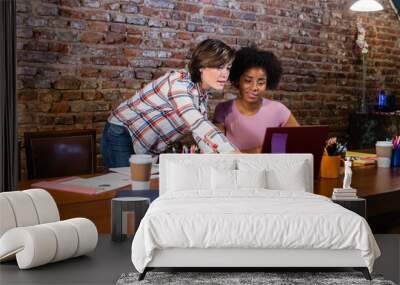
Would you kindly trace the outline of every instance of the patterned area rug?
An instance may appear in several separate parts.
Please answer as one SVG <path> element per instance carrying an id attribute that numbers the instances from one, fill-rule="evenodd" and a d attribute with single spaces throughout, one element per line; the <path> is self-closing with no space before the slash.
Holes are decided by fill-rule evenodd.
<path id="1" fill-rule="evenodd" d="M 249 284 L 286 285 L 310 284 L 327 285 L 357 285 L 361 284 L 376 285 L 396 285 L 391 281 L 385 280 L 379 275 L 372 275 L 373 281 L 366 280 L 361 273 L 357 272 L 267 272 L 148 272 L 144 280 L 138 281 L 139 273 L 134 273 L 122 274 L 116 284 L 119 285 L 139 285 L 154 284 L 161 285 L 165 284 L 174 285 L 198 284 L 227 285 L 245 285 Z"/>

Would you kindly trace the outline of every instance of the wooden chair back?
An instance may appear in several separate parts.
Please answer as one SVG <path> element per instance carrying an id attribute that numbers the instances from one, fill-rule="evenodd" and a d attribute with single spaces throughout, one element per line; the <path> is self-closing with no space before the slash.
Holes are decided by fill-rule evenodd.
<path id="1" fill-rule="evenodd" d="M 28 179 L 34 179 L 67 176 L 85 174 L 91 174 L 96 172 L 96 130 L 91 129 L 85 130 L 52 131 L 40 132 L 28 132 L 24 134 L 26 152 Z"/>

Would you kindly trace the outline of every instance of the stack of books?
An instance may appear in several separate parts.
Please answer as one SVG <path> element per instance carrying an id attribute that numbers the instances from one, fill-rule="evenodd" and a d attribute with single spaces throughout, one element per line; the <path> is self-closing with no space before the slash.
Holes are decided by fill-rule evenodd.
<path id="1" fill-rule="evenodd" d="M 357 189 L 351 188 L 352 189 L 334 188 L 333 194 L 332 195 L 332 199 L 337 200 L 349 200 L 356 199 L 358 198 L 357 193 Z"/>

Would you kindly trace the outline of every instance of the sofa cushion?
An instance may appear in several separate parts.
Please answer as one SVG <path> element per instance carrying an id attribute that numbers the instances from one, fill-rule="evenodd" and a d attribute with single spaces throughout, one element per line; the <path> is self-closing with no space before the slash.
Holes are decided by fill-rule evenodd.
<path id="1" fill-rule="evenodd" d="M 0 238 L 4 233 L 13 228 L 17 227 L 15 216 L 11 205 L 7 198 L 4 196 L 0 194 L 0 221 L 1 219 L 0 226 Z"/>
<path id="2" fill-rule="evenodd" d="M 8 230 L 0 239 L 0 261 L 7 260 L 16 257 L 17 262 L 20 269 L 27 269 L 43 265 L 51 262 L 55 262 L 69 258 L 79 256 L 87 253 L 95 249 L 98 241 L 98 235 L 96 227 L 91 221 L 85 218 L 74 218 L 72 219 L 50 223 L 24 227 L 19 227 Z"/>

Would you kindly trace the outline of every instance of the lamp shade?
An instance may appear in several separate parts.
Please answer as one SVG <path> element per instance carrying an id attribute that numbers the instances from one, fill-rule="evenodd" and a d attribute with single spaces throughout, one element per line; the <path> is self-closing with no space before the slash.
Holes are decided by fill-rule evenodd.
<path id="1" fill-rule="evenodd" d="M 350 8 L 350 10 L 358 12 L 370 12 L 379 11 L 383 10 L 383 6 L 378 2 L 374 0 L 357 0 Z"/>

